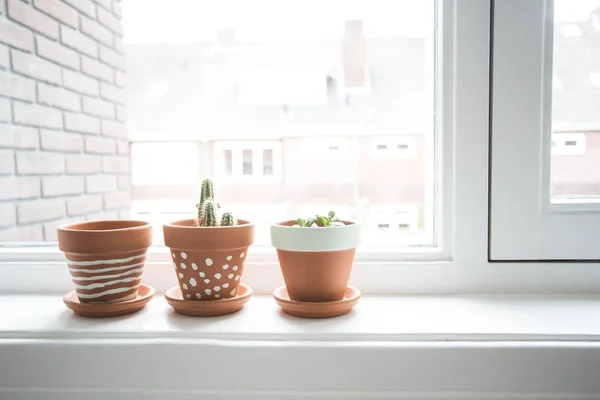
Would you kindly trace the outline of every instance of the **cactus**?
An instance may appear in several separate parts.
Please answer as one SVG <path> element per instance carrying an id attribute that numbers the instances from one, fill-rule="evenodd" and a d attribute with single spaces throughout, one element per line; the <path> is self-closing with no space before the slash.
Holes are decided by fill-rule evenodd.
<path id="1" fill-rule="evenodd" d="M 214 200 L 214 191 L 212 179 L 206 178 L 202 180 L 200 202 L 196 205 L 197 209 L 197 217 L 194 221 L 193 225 L 196 226 L 206 227 L 221 226 L 234 226 L 237 222 L 234 218 L 232 213 L 229 212 L 223 213 L 221 220 L 219 220 L 218 210 L 221 206 Z"/>
<path id="2" fill-rule="evenodd" d="M 200 226 L 208 227 L 213 226 L 218 226 L 218 222 L 217 209 L 215 202 L 211 199 L 206 199 L 203 204 L 202 218 L 199 222 Z"/>
<path id="3" fill-rule="evenodd" d="M 235 224 L 235 220 L 232 213 L 230 212 L 224 212 L 222 216 L 220 226 L 234 226 Z"/>
<path id="4" fill-rule="evenodd" d="M 202 182 L 201 188 L 200 201 L 198 205 L 197 214 L 197 224 L 201 224 L 202 219 L 204 210 L 204 204 L 206 200 L 214 200 L 214 189 L 212 180 L 206 177 Z"/>

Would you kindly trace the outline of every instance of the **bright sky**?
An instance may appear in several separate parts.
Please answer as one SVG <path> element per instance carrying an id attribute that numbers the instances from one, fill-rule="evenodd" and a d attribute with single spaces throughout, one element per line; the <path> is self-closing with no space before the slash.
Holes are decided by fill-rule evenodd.
<path id="1" fill-rule="evenodd" d="M 422 36 L 430 34 L 433 30 L 433 0 L 231 0 L 169 0 L 167 8 L 165 0 L 127 0 L 122 3 L 124 16 L 125 32 L 125 42 L 132 43 L 180 42 L 207 40 L 213 40 L 216 29 L 232 27 L 236 28 L 236 39 L 265 39 L 288 40 L 296 38 L 342 38 L 344 20 L 362 18 L 365 22 L 365 35 L 370 36 Z"/>

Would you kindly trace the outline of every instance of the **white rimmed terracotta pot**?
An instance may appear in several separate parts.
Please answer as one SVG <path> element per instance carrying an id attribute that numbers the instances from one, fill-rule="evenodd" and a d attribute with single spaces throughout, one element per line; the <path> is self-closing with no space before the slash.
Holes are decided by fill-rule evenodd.
<path id="1" fill-rule="evenodd" d="M 359 224 L 343 220 L 344 226 L 321 227 L 317 228 L 301 227 L 294 227 L 296 221 L 290 220 L 271 225 L 271 243 L 277 250 L 277 254 L 288 293 L 291 300 L 306 302 L 317 302 L 338 301 L 343 299 L 351 271 L 356 248 L 359 244 L 360 230 Z"/>

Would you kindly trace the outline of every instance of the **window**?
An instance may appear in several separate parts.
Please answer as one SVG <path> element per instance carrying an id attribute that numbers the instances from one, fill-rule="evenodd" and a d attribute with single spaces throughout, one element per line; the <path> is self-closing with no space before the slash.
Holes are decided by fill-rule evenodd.
<path id="1" fill-rule="evenodd" d="M 213 174 L 216 179 L 228 184 L 239 183 L 251 183 L 272 184 L 280 181 L 281 169 L 281 143 L 276 141 L 253 141 L 234 140 L 230 141 L 219 141 L 213 143 Z"/>
<path id="2" fill-rule="evenodd" d="M 600 65 L 600 48 L 597 44 L 600 1 L 567 0 L 521 2 L 518 10 L 507 0 L 495 2 L 492 139 L 491 194 L 491 258 L 497 260 L 600 260 L 600 249 L 596 239 L 600 234 L 600 115 L 600 93 L 594 85 L 593 75 Z M 507 147 L 516 140 L 521 146 Z"/>
<path id="3" fill-rule="evenodd" d="M 595 1 L 437 0 L 281 2 L 273 0 L 233 1 L 229 2 L 176 0 L 167 8 L 158 0 L 130 0 L 122 2 L 126 35 L 123 48 L 125 57 L 111 60 L 127 66 L 127 74 L 110 64 L 112 85 L 98 77 L 84 74 L 91 87 L 63 88 L 60 96 L 45 96 L 64 82 L 72 69 L 59 65 L 37 82 L 33 97 L 27 87 L 32 71 L 12 67 L 44 58 L 9 47 L 10 63 L 2 63 L 0 44 L 0 101 L 0 242 L 20 242 L 2 247 L 0 273 L 30 274 L 31 269 L 14 267 L 33 259 L 63 270 L 62 257 L 54 244 L 56 226 L 65 221 L 101 218 L 144 218 L 156 226 L 148 276 L 160 291 L 169 283 L 168 255 L 162 244 L 161 223 L 193 214 L 202 176 L 214 176 L 219 202 L 240 217 L 256 222 L 256 238 L 244 277 L 256 292 L 269 293 L 280 281 L 274 251 L 269 245 L 270 222 L 335 209 L 338 215 L 361 222 L 363 241 L 357 253 L 353 277 L 364 292 L 385 293 L 576 291 L 595 288 L 598 267 L 593 263 L 565 263 L 569 260 L 600 260 L 596 244 L 600 226 L 597 104 L 600 82 L 595 43 L 600 19 Z M 62 276 L 34 264 L 41 276 Z M 32 285 L 43 285 L 25 275 L 16 281 Z M 45 85 L 53 70 L 62 78 Z M 539 263 L 530 269 L 521 260 Z"/>

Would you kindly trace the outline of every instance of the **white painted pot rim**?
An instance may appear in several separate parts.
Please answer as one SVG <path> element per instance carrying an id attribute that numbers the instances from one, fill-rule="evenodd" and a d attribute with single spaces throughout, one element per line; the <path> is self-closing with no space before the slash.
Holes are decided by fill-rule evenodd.
<path id="1" fill-rule="evenodd" d="M 277 249 L 293 251 L 316 252 L 345 250 L 355 248 L 359 245 L 360 233 L 360 224 L 349 221 L 341 221 L 348 225 L 342 226 L 335 226 L 323 228 L 293 227 L 291 226 L 281 225 L 289 221 L 273 224 L 270 226 L 271 239 L 271 244 Z"/>

